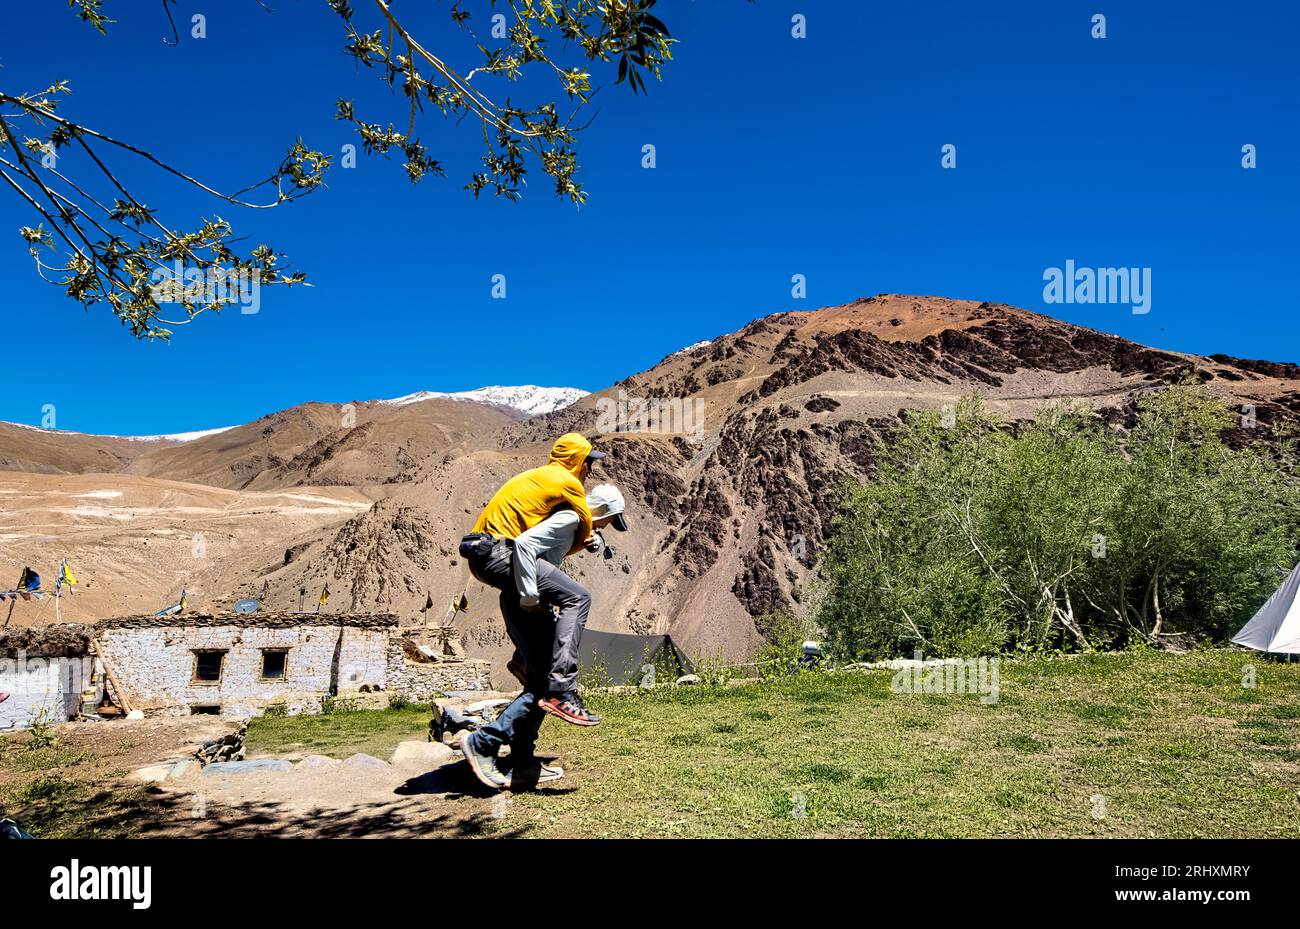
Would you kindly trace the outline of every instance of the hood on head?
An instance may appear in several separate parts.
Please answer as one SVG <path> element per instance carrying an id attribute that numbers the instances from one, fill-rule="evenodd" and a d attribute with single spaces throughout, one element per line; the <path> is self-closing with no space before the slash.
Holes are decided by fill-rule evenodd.
<path id="1" fill-rule="evenodd" d="M 551 450 L 549 463 L 559 465 L 576 476 L 579 474 L 582 464 L 591 452 L 593 447 L 590 441 L 578 433 L 567 433 L 557 439 Z"/>

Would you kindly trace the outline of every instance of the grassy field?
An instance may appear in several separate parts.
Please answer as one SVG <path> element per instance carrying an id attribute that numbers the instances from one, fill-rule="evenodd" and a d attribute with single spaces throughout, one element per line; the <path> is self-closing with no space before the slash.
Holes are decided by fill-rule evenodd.
<path id="1" fill-rule="evenodd" d="M 539 748 L 559 755 L 568 775 L 551 789 L 512 795 L 506 816 L 486 824 L 486 834 L 546 836 L 1137 836 L 1300 837 L 1300 664 L 1269 663 L 1242 652 L 1219 650 L 1179 655 L 1151 652 L 1002 662 L 998 702 L 984 705 L 977 696 L 893 694 L 890 672 L 804 674 L 769 683 L 596 694 L 588 701 L 606 720 L 593 730 L 547 720 Z M 110 782 L 143 759 L 64 744 L 37 749 L 17 735 L 0 740 L 0 805 L 46 836 L 131 836 L 179 821 L 157 793 Z M 400 710 L 337 712 L 328 716 L 255 719 L 249 729 L 249 754 L 320 753 L 342 759 L 358 751 L 386 758 L 399 741 L 426 737 L 429 708 L 409 707 Z M 466 772 L 443 801 L 472 811 L 486 806 Z M 1255 668 L 1254 687 L 1242 683 L 1247 665 Z"/>
<path id="2" fill-rule="evenodd" d="M 335 712 L 327 715 L 309 716 L 261 717 L 251 721 L 246 747 L 250 756 L 261 754 L 317 754 L 343 759 L 359 752 L 383 759 L 390 757 L 400 741 L 427 738 L 431 712 L 430 707 L 426 704 L 408 706 L 395 710 L 366 710 Z"/>
<path id="3" fill-rule="evenodd" d="M 892 694 L 888 672 L 799 675 L 773 683 L 596 695 L 589 702 L 606 720 L 593 730 L 547 721 L 540 748 L 560 755 L 568 773 L 560 790 L 516 794 L 501 829 L 541 836 L 1300 836 L 1300 665 L 1281 665 L 1233 651 L 1206 651 L 1180 655 L 1150 652 L 1002 662 L 999 701 L 985 706 L 977 696 Z M 414 709 L 312 718 L 255 721 L 249 735 L 252 751 L 317 751 L 338 757 L 422 735 L 427 718 Z M 1243 686 L 1244 666 L 1256 668 L 1255 687 Z"/>
<path id="4" fill-rule="evenodd" d="M 595 731 L 553 725 L 545 734 L 572 771 L 573 792 L 556 797 L 520 796 L 512 819 L 526 818 L 537 834 L 663 836 L 1300 836 L 1300 667 L 1255 661 L 1256 687 L 1243 687 L 1243 665 L 1253 660 L 1237 652 L 1213 651 L 1179 656 L 1153 653 L 1003 662 L 999 702 L 986 706 L 975 696 L 893 694 L 888 673 L 809 675 L 772 684 L 720 690 L 677 689 L 592 701 L 607 720 Z"/>

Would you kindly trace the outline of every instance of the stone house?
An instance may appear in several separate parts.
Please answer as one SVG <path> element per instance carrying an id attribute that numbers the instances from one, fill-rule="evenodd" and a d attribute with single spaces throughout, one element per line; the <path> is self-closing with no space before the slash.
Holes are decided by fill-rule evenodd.
<path id="1" fill-rule="evenodd" d="M 0 695 L 0 732 L 28 728 L 37 723 L 56 724 L 99 709 L 105 696 L 121 710 L 171 716 L 207 713 L 236 716 L 260 715 L 269 706 L 283 707 L 288 714 L 320 713 L 325 698 L 373 691 L 399 695 L 412 702 L 427 702 L 437 693 L 490 689 L 490 663 L 464 657 L 444 630 L 400 629 L 397 616 L 388 614 L 225 613 L 159 617 L 147 615 L 106 619 L 92 625 L 66 624 L 0 630 Z"/>
<path id="2" fill-rule="evenodd" d="M 425 702 L 438 692 L 489 689 L 489 663 L 478 660 L 438 654 L 432 649 L 413 647 L 394 614 L 259 613 L 189 614 L 166 617 L 148 615 L 104 619 L 90 628 L 93 643 L 107 672 L 109 693 L 124 707 L 151 715 L 178 716 L 204 713 L 237 716 L 258 716 L 272 705 L 290 714 L 321 712 L 324 698 L 378 690 L 399 695 L 413 702 Z"/>

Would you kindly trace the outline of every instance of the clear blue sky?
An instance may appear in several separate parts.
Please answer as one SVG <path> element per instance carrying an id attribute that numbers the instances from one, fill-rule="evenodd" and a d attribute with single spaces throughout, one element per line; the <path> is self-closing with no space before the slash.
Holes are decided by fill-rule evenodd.
<path id="1" fill-rule="evenodd" d="M 171 345 L 135 343 L 104 309 L 86 313 L 37 278 L 15 229 L 32 221 L 11 194 L 0 195 L 0 312 L 8 334 L 0 419 L 38 424 L 43 403 L 56 404 L 59 429 L 143 435 L 229 425 L 308 400 L 340 401 L 522 382 L 600 389 L 687 344 L 735 329 L 763 313 L 831 305 L 885 291 L 1005 301 L 1167 349 L 1300 361 L 1296 320 L 1300 12 L 1295 4 L 1148 0 L 1144 2 L 850 2 L 846 0 L 662 0 L 661 15 L 681 42 L 664 80 L 645 99 L 610 84 L 579 149 L 590 202 L 580 211 L 553 198 L 538 171 L 535 190 L 519 205 L 472 197 L 460 189 L 477 163 L 474 129 L 428 118 L 420 134 L 450 173 L 412 188 L 397 164 L 363 156 L 356 170 L 333 170 L 329 189 L 269 214 L 228 208 L 191 196 L 152 172 L 124 172 L 172 224 L 219 213 L 256 240 L 270 241 L 310 275 L 314 288 L 264 293 L 260 314 L 222 313 L 180 330 Z M 182 27 L 196 10 L 208 14 L 208 38 L 166 47 L 159 3 L 108 0 L 117 24 L 104 39 L 56 2 L 5 6 L 0 85 L 15 91 L 71 80 L 65 113 L 113 135 L 140 142 L 214 185 L 232 189 L 266 172 L 296 135 L 330 152 L 355 139 L 332 115 L 337 97 L 355 98 L 373 120 L 404 120 L 401 104 L 341 53 L 341 25 L 322 0 L 268 0 L 272 15 L 250 0 L 178 4 Z M 1152 267 L 1152 312 L 1136 317 L 1125 306 L 1044 306 L 1042 272 L 1071 258 L 1081 265 Z M 1107 13 L 1109 38 L 1092 40 L 1090 16 Z M 958 169 L 939 168 L 944 143 L 958 145 Z M 491 300 L 490 278 L 505 273 L 509 299 Z M 808 39 L 791 39 L 790 16 L 807 15 Z M 807 275 L 807 300 L 791 299 L 790 276 Z M 1257 145 L 1259 168 L 1242 170 L 1240 148 Z M 658 168 L 640 168 L 644 143 L 657 146 Z M 446 36 L 445 2 L 425 31 Z"/>

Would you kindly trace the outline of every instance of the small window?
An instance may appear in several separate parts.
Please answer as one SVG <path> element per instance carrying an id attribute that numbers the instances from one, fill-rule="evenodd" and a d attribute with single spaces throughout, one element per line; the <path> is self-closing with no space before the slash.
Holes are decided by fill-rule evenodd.
<path id="1" fill-rule="evenodd" d="M 287 649 L 264 649 L 262 653 L 262 668 L 261 677 L 265 680 L 282 680 L 286 677 L 287 655 Z"/>
<path id="2" fill-rule="evenodd" d="M 191 715 L 220 715 L 220 705 L 191 705 Z"/>
<path id="3" fill-rule="evenodd" d="M 220 681 L 225 650 L 202 650 L 194 652 L 195 662 L 194 681 L 206 683 L 216 682 Z"/>

